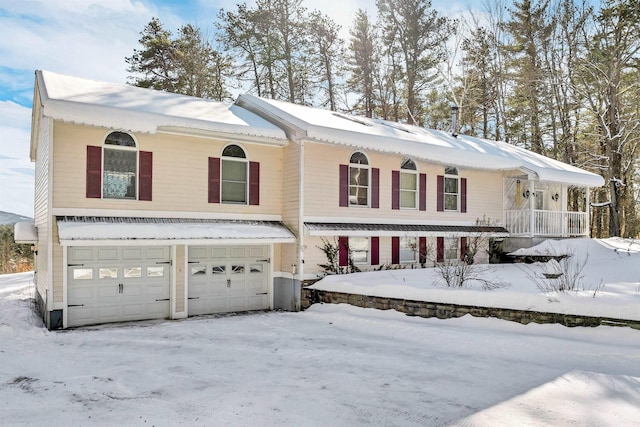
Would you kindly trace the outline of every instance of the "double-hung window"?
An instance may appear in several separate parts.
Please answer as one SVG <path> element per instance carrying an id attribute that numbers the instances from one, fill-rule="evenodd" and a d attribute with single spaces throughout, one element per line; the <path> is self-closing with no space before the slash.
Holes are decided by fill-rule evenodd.
<path id="1" fill-rule="evenodd" d="M 460 258 L 460 238 L 444 238 L 444 261 L 458 261 Z"/>
<path id="2" fill-rule="evenodd" d="M 354 264 L 369 264 L 369 253 L 370 247 L 369 242 L 369 238 L 365 237 L 350 237 L 348 241 L 349 246 L 349 250 L 351 258 Z"/>
<path id="3" fill-rule="evenodd" d="M 459 211 L 460 207 L 459 201 L 460 199 L 460 181 L 457 169 L 453 167 L 448 167 L 445 169 L 444 184 L 444 211 Z"/>
<path id="4" fill-rule="evenodd" d="M 224 203 L 232 203 L 247 204 L 248 182 L 248 164 L 245 152 L 242 148 L 237 145 L 229 145 L 222 151 L 221 166 L 221 201 Z"/>
<path id="5" fill-rule="evenodd" d="M 134 140 L 131 135 L 123 132 L 112 132 L 105 138 L 103 149 L 103 182 L 102 195 L 105 198 L 124 199 L 136 199 L 137 191 L 138 151 Z"/>
<path id="6" fill-rule="evenodd" d="M 404 209 L 416 209 L 417 204 L 418 186 L 418 179 L 417 170 L 415 162 L 410 159 L 404 159 L 401 165 L 400 178 L 400 207 Z"/>
<path id="7" fill-rule="evenodd" d="M 370 171 L 369 162 L 366 156 L 360 152 L 356 152 L 350 157 L 349 174 L 349 206 L 369 206 L 370 177 Z"/>
<path id="8" fill-rule="evenodd" d="M 417 246 L 417 239 L 414 237 L 402 237 L 399 241 L 399 263 L 415 263 L 417 260 L 418 247 Z"/>

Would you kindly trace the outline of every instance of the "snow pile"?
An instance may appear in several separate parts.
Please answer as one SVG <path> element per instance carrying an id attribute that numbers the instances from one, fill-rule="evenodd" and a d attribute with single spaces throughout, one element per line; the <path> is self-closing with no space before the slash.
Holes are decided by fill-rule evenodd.
<path id="1" fill-rule="evenodd" d="M 203 425 L 243 426 L 254 425 L 355 426 L 359 425 L 444 426 L 543 425 L 634 426 L 640 418 L 640 332 L 626 327 L 568 328 L 557 325 L 524 325 L 492 319 L 464 318 L 443 320 L 408 317 L 393 311 L 381 311 L 342 305 L 315 305 L 305 312 L 214 316 L 175 321 L 155 321 L 101 326 L 61 332 L 46 332 L 33 318 L 31 273 L 0 276 L 0 410 L 3 426 L 46 425 L 110 426 L 119 424 L 148 426 Z"/>
<path id="2" fill-rule="evenodd" d="M 578 291 L 542 293 L 535 282 L 544 281 L 542 274 L 551 269 L 546 263 L 483 265 L 474 266 L 474 274 L 480 279 L 504 286 L 494 290 L 484 291 L 480 281 L 471 282 L 462 289 L 446 287 L 436 269 L 391 270 L 329 276 L 311 286 L 312 289 L 394 298 L 474 306 L 494 307 L 631 320 L 640 320 L 640 243 L 627 239 L 614 238 L 605 240 L 589 239 L 548 240 L 535 247 L 513 253 L 519 255 L 570 255 L 570 261 L 575 268 L 582 268 L 578 282 Z"/>

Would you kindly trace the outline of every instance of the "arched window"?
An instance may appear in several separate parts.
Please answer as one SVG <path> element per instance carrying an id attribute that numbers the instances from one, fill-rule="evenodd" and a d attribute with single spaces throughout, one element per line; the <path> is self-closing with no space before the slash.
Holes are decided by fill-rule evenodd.
<path id="1" fill-rule="evenodd" d="M 248 164 L 245 152 L 240 146 L 233 144 L 225 147 L 222 152 L 221 165 L 221 201 L 224 203 L 238 203 L 247 204 L 248 182 Z"/>
<path id="2" fill-rule="evenodd" d="M 350 156 L 349 175 L 349 205 L 364 206 L 369 206 L 370 175 L 370 171 L 369 162 L 365 154 L 359 152 L 355 152 Z"/>
<path id="3" fill-rule="evenodd" d="M 102 194 L 103 198 L 128 199 L 137 199 L 138 155 L 138 148 L 135 141 L 131 135 L 123 132 L 116 131 L 110 133 L 105 139 L 103 146 L 103 183 Z"/>
<path id="4" fill-rule="evenodd" d="M 457 168 L 453 167 L 445 167 L 444 186 L 444 211 L 458 211 L 460 208 L 459 200 L 460 202 L 460 180 Z"/>
<path id="5" fill-rule="evenodd" d="M 400 208 L 413 209 L 417 208 L 418 184 L 417 168 L 415 162 L 409 158 L 405 158 L 401 163 L 400 180 Z"/>

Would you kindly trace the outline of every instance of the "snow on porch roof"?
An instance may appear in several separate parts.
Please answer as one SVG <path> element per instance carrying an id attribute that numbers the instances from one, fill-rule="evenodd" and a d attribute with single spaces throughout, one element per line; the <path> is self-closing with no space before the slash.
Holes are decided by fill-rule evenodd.
<path id="1" fill-rule="evenodd" d="M 595 187 L 605 184 L 603 178 L 590 172 L 503 142 L 493 141 L 462 135 L 455 137 L 447 132 L 427 129 L 410 125 L 356 116 L 256 97 L 251 95 L 241 95 L 235 103 L 268 118 L 273 122 L 289 128 L 306 139 L 321 142 L 348 146 L 358 149 L 365 149 L 391 153 L 446 165 L 489 170 L 518 170 L 528 173 L 534 180 L 557 182 L 572 185 Z"/>
<path id="2" fill-rule="evenodd" d="M 210 220 L 169 218 L 127 218 L 105 217 L 74 217 L 64 216 L 57 218 L 59 237 L 62 243 L 72 243 L 76 241 L 131 240 L 252 240 L 259 242 L 295 242 L 295 237 L 281 222 L 273 221 Z"/>
<path id="3" fill-rule="evenodd" d="M 137 87 L 124 84 L 108 83 L 37 70 L 36 75 L 36 83 L 42 99 L 37 101 L 42 103 L 44 116 L 63 121 L 135 132 L 155 133 L 159 131 L 200 134 L 219 133 L 270 139 L 272 143 L 283 145 L 287 143 L 286 136 L 281 129 L 251 112 L 232 104 Z"/>
<path id="4" fill-rule="evenodd" d="M 373 232 L 378 235 L 393 236 L 398 236 L 399 233 L 411 233 L 427 235 L 453 235 L 486 234 L 496 237 L 505 236 L 509 234 L 505 228 L 498 226 L 470 226 L 442 225 L 414 224 L 387 224 L 365 223 L 330 223 L 306 222 L 305 225 L 311 236 L 330 236 L 338 234 L 353 235 L 369 235 Z"/>

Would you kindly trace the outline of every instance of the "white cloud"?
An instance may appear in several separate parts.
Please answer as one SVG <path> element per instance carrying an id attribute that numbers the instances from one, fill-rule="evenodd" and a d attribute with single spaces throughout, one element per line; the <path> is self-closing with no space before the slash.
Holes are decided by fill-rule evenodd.
<path id="1" fill-rule="evenodd" d="M 31 109 L 21 106 L 10 101 L 0 101 L 0 210 L 33 217 L 34 169 L 34 164 L 30 162 L 29 156 Z"/>

